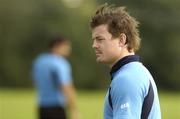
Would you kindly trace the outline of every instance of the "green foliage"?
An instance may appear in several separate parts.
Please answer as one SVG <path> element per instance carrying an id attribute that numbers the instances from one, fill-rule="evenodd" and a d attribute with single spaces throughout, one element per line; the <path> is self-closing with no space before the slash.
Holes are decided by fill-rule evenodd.
<path id="1" fill-rule="evenodd" d="M 71 3 L 65 0 L 15 0 L 17 1 L 9 0 L 0 0 L 0 52 L 1 56 L 0 61 L 0 86 L 7 87 L 29 87 L 32 85 L 31 76 L 31 65 L 34 58 L 41 52 L 47 51 L 46 50 L 48 38 L 53 34 L 57 34 L 59 33 L 67 37 L 72 40 L 73 52 L 69 60 L 72 64 L 73 72 L 75 83 L 78 88 L 90 88 L 92 89 L 108 87 L 109 80 L 110 78 L 108 74 L 109 70 L 103 66 L 96 63 L 94 54 L 90 44 L 92 44 L 91 37 L 91 33 L 89 25 L 90 18 L 98 4 L 102 3 L 106 0 L 97 0 L 99 1 L 91 0 L 90 1 L 84 0 L 78 0 L 75 2 L 71 1 Z M 180 77 L 180 47 L 178 47 L 180 35 L 179 36 L 180 28 L 179 14 L 180 8 L 177 0 L 170 1 L 166 0 L 150 1 L 134 0 L 136 1 L 128 0 L 125 1 L 121 0 L 111 0 L 110 3 L 126 6 L 130 13 L 140 21 L 140 31 L 142 39 L 142 47 L 139 53 L 142 57 L 144 64 L 148 67 L 155 78 L 158 86 L 168 89 L 174 89 L 179 90 L 180 80 L 177 78 Z"/>
<path id="2" fill-rule="evenodd" d="M 0 78 L 0 86 L 22 87 L 26 87 L 31 85 L 31 65 L 34 58 L 41 52 L 46 52 L 48 39 L 52 34 L 62 34 L 72 40 L 73 52 L 70 60 L 72 64 L 73 69 L 73 73 L 75 80 L 75 84 L 79 87 L 101 87 L 101 81 L 105 76 L 101 75 L 95 76 L 93 71 L 98 70 L 98 74 L 102 74 L 99 69 L 101 69 L 97 65 L 93 56 L 94 55 L 91 48 L 91 36 L 89 26 L 89 20 L 94 7 L 94 1 L 84 1 L 79 7 L 75 8 L 69 8 L 67 4 L 63 1 L 49 0 L 23 0 L 13 1 L 7 0 L 9 1 L 1 1 L 0 8 L 1 15 L 0 26 L 1 51 L 0 68 L 1 73 Z M 92 85 L 91 82 L 96 82 L 94 81 L 98 81 Z"/>

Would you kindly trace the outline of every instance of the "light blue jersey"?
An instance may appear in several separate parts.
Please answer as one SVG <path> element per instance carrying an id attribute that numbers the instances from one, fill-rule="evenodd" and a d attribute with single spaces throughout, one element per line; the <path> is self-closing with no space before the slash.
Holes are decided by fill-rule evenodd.
<path id="1" fill-rule="evenodd" d="M 60 86 L 63 85 L 67 85 L 72 83 L 72 80 L 71 69 L 70 65 L 66 59 L 60 56 L 55 55 L 48 53 L 44 53 L 46 54 L 42 54 L 34 61 L 32 73 L 34 82 L 36 87 L 38 91 L 38 101 L 40 106 L 43 107 L 60 106 L 64 107 L 66 103 L 65 98 L 63 94 L 60 89 Z"/>
<path id="2" fill-rule="evenodd" d="M 111 89 L 107 94 L 105 98 L 104 113 L 104 119 L 141 119 L 141 113 L 145 110 L 142 110 L 143 105 L 145 97 L 147 96 L 149 89 L 150 83 L 151 81 L 153 91 L 154 93 L 154 97 L 151 109 L 149 114 L 148 115 L 148 119 L 161 119 L 160 105 L 159 102 L 157 90 L 156 85 L 151 75 L 147 69 L 137 60 L 139 58 L 135 55 L 131 55 L 133 56 L 129 56 L 122 58 L 118 63 L 113 66 L 111 73 L 112 79 L 111 86 L 110 84 Z M 111 106 L 110 102 L 111 104 L 112 102 L 112 108 Z M 110 92 L 110 96 L 109 98 L 109 94 Z"/>

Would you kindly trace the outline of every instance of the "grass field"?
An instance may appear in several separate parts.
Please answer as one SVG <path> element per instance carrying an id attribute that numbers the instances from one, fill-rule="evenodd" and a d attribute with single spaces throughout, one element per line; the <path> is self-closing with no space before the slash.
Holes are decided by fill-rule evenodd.
<path id="1" fill-rule="evenodd" d="M 36 99 L 34 91 L 26 90 L 0 90 L 0 119 L 36 119 Z M 77 100 L 78 98 L 78 107 L 81 114 L 81 119 L 102 119 L 103 117 L 103 101 L 105 93 L 104 91 L 78 91 Z M 161 92 L 160 95 L 160 99 L 162 114 L 162 119 L 180 119 L 180 94 L 174 93 L 169 93 Z"/>

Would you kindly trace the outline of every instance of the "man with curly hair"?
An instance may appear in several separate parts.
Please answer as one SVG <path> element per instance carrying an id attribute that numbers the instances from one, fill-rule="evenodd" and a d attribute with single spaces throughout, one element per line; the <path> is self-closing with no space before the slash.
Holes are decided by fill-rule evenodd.
<path id="1" fill-rule="evenodd" d="M 135 52 L 139 49 L 141 38 L 140 40 L 138 26 L 139 25 L 138 21 L 127 12 L 124 7 L 113 7 L 115 6 L 105 4 L 100 7 L 95 13 L 92 17 L 90 24 L 92 31 L 92 38 L 93 42 L 92 46 L 95 51 L 97 63 L 98 62 L 108 65 L 111 69 L 110 73 L 111 77 L 111 83 L 105 99 L 104 112 L 104 119 L 161 119 L 161 114 L 159 100 L 156 85 L 153 78 L 150 73 L 147 69 L 140 61 L 138 55 L 135 55 Z"/>

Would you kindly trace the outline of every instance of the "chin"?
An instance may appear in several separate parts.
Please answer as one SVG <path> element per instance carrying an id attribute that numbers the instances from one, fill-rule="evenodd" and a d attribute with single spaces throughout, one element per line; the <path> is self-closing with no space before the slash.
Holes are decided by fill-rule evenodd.
<path id="1" fill-rule="evenodd" d="M 96 60 L 99 64 L 101 61 L 101 59 L 100 58 L 96 58 Z"/>
<path id="2" fill-rule="evenodd" d="M 102 59 L 98 58 L 95 60 L 99 63 L 107 63 Z"/>

